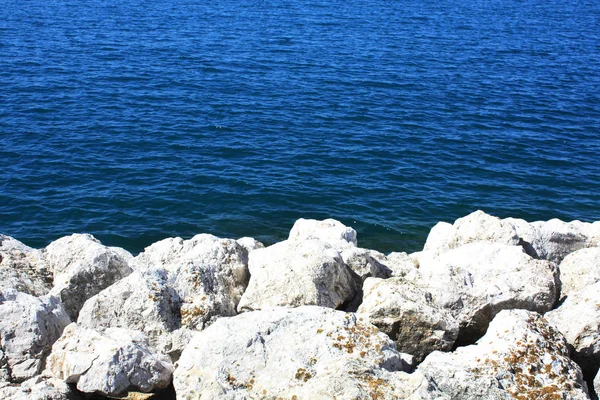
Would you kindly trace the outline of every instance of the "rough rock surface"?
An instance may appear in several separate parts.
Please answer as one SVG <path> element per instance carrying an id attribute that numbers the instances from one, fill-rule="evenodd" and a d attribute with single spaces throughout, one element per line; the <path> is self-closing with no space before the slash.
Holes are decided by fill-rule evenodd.
<path id="1" fill-rule="evenodd" d="M 375 278 L 368 278 L 365 282 L 363 288 L 363 302 L 356 313 L 376 326 L 394 341 L 399 351 L 413 355 L 419 363 L 428 354 L 436 350 L 450 351 L 458 335 L 459 328 L 458 323 L 450 314 L 433 303 L 430 293 L 412 283 L 400 278 L 381 279 Z"/>
<path id="2" fill-rule="evenodd" d="M 40 373 L 45 359 L 49 353 L 52 345 L 60 336 L 64 328 L 70 321 L 59 301 L 52 297 L 39 298 L 10 289 L 0 290 L 0 377 L 7 381 L 15 383 L 22 382 Z"/>
<path id="3" fill-rule="evenodd" d="M 236 242 L 245 249 L 247 253 L 249 253 L 253 250 L 260 248 L 265 248 L 264 244 L 251 237 L 242 237 L 244 238 L 237 239 Z"/>
<path id="4" fill-rule="evenodd" d="M 570 294 L 563 303 L 556 309 L 547 313 L 544 317 L 557 328 L 565 337 L 572 350 L 572 357 L 584 370 L 584 372 L 594 372 L 600 365 L 600 282 L 587 287 L 579 292 Z"/>
<path id="5" fill-rule="evenodd" d="M 181 321 L 183 325 L 193 329 L 202 329 L 218 317 L 236 315 L 236 308 L 248 284 L 249 277 L 248 266 L 248 248 L 260 248 L 260 243 L 242 239 L 242 244 L 232 239 L 223 239 L 207 234 L 200 234 L 187 241 L 177 238 L 167 239 L 156 243 L 149 247 L 135 259 L 134 264 L 137 269 L 154 268 L 165 268 L 169 274 L 169 283 L 177 293 L 181 301 Z"/>
<path id="6" fill-rule="evenodd" d="M 80 326 L 95 329 L 101 331 L 105 328 L 122 328 L 133 329 L 141 331 L 149 337 L 151 344 L 158 346 L 159 341 L 164 341 L 170 332 L 180 328 L 181 322 L 179 311 L 181 302 L 176 292 L 169 286 L 168 273 L 162 269 L 151 268 L 144 270 L 138 270 L 89 299 L 82 308 L 77 321 Z"/>
<path id="7" fill-rule="evenodd" d="M 531 223 L 535 230 L 535 236 L 531 240 L 531 244 L 536 253 L 538 258 L 549 260 L 559 264 L 569 254 L 583 248 L 597 246 L 600 244 L 600 224 L 596 223 L 592 224 L 578 221 L 566 222 L 557 219 L 553 219 L 548 221 L 539 221 Z"/>
<path id="8" fill-rule="evenodd" d="M 308 239 L 304 240 L 287 240 L 262 249 L 257 249 L 250 253 L 249 268 L 251 276 L 248 287 L 237 308 L 241 311 L 255 310 L 277 306 L 284 306 L 295 307 L 303 305 L 317 305 L 325 307 L 336 308 L 349 301 L 355 296 L 357 284 L 357 278 L 345 264 L 336 250 L 326 243 L 318 239 Z"/>
<path id="9" fill-rule="evenodd" d="M 561 290 L 561 297 L 569 296 L 571 294 L 582 290 L 586 287 L 600 281 L 600 247 L 592 247 L 578 250 L 566 256 L 559 266 L 560 274 L 560 278 L 562 283 Z"/>
<path id="10" fill-rule="evenodd" d="M 459 348 L 452 353 L 435 352 L 429 355 L 418 369 L 436 385 L 438 391 L 452 399 L 470 400 L 521 399 L 589 399 L 580 368 L 570 359 L 566 342 L 560 333 L 556 330 L 539 314 L 523 310 L 501 311 L 490 325 L 486 335 L 474 345 Z"/>
<path id="11" fill-rule="evenodd" d="M 178 399 L 241 399 L 245 398 L 288 399 L 359 399 L 376 398 L 381 399 L 404 398 L 429 398 L 430 387 L 423 384 L 423 377 L 420 373 L 410 374 L 401 371 L 404 366 L 393 342 L 373 326 L 354 315 L 319 307 L 306 306 L 293 309 L 281 308 L 246 313 L 233 317 L 220 319 L 202 332 L 197 333 L 183 353 L 174 375 L 174 384 Z"/>
<path id="12" fill-rule="evenodd" d="M 391 277 L 392 270 L 377 259 L 385 258 L 384 254 L 378 257 L 373 250 L 366 249 L 355 247 L 348 247 L 341 252 L 340 254 L 345 264 L 364 281 L 367 277 L 386 278 Z"/>
<path id="13" fill-rule="evenodd" d="M 440 254 L 424 252 L 419 255 L 419 271 L 421 282 L 432 295 L 434 302 L 450 312 L 460 323 L 459 343 L 471 343 L 485 332 L 488 324 L 498 312 L 504 309 L 526 309 L 542 313 L 551 310 L 558 297 L 560 284 L 556 264 L 543 260 L 536 260 L 527 255 L 521 247 L 488 242 L 474 242 Z"/>
<path id="14" fill-rule="evenodd" d="M 392 277 L 405 277 L 409 279 L 413 278 L 415 274 L 418 274 L 418 266 L 413 255 L 414 253 L 410 255 L 404 252 L 393 252 L 387 255 L 386 259 L 381 261 L 383 263 L 392 271 Z"/>
<path id="15" fill-rule="evenodd" d="M 457 219 L 452 225 L 442 221 L 431 229 L 423 250 L 441 253 L 471 242 L 486 241 L 511 245 L 521 245 L 532 257 L 548 260 L 558 264 L 570 253 L 583 248 L 600 246 L 600 222 L 590 223 L 585 223 L 578 221 L 566 222 L 556 219 L 529 223 L 521 219 L 511 218 L 500 219 L 478 210 L 462 218 Z"/>
<path id="16" fill-rule="evenodd" d="M 76 320 L 80 310 L 86 300 L 117 281 L 130 274 L 132 270 L 128 263 L 132 257 L 123 249 L 116 250 L 102 245 L 99 241 L 89 234 L 75 234 L 70 236 L 61 238 L 48 245 L 44 251 L 44 257 L 54 275 L 54 286 L 51 293 L 61 299 L 65 306 L 65 310 L 72 320 Z"/>
<path id="17" fill-rule="evenodd" d="M 38 375 L 24 382 L 20 385 L 13 385 L 0 387 L 0 398 L 14 400 L 82 400 L 81 396 L 77 394 L 62 380 L 48 376 Z"/>
<path id="18" fill-rule="evenodd" d="M 86 393 L 97 393 L 107 396 L 115 396 L 130 390 L 137 390 L 145 392 L 163 388 L 170 384 L 173 367 L 168 356 L 154 352 L 149 348 L 146 338 L 141 332 L 118 328 L 108 328 L 102 334 L 94 330 L 82 327 L 74 323 L 66 327 L 61 337 L 54 345 L 51 353 L 47 360 L 47 370 L 55 377 L 63 380 L 67 383 L 76 383 L 79 391 Z"/>
<path id="19" fill-rule="evenodd" d="M 0 288 L 11 289 L 36 296 L 41 296 L 47 294 L 52 287 L 52 272 L 47 269 L 45 264 L 41 258 L 41 251 L 33 249 L 27 246 L 11 237 L 0 234 Z"/>
<path id="20" fill-rule="evenodd" d="M 318 220 L 301 218 L 296 221 L 289 234 L 289 240 L 319 239 L 328 244 L 340 252 L 349 247 L 357 246 L 357 234 L 355 230 L 334 219 Z"/>
<path id="21" fill-rule="evenodd" d="M 479 210 L 457 220 L 451 225 L 445 222 L 441 222 L 434 226 L 430 232 L 424 246 L 424 250 L 440 253 L 452 249 L 456 248 L 468 243 L 482 241 L 494 242 L 509 245 L 519 245 L 519 237 L 515 229 L 514 225 L 491 215 Z"/>

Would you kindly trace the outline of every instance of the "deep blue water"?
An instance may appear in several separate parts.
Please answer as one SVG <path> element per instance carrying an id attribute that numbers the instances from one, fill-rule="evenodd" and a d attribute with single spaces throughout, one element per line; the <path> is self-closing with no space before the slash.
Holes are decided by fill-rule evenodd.
<path id="1" fill-rule="evenodd" d="M 0 231 L 37 248 L 72 232 L 90 232 L 107 244 L 121 246 L 135 252 L 161 238 L 206 232 L 225 237 L 254 236 L 268 243 L 285 238 L 296 217 L 335 218 L 358 229 L 359 245 L 384 251 L 420 249 L 430 228 L 439 220 L 451 221 L 479 208 L 496 215 L 536 219 L 600 220 L 600 3 L 595 0 L 435 0 L 407 1 L 349 0 L 309 1 L 108 0 L 3 0 L 0 9 Z"/>

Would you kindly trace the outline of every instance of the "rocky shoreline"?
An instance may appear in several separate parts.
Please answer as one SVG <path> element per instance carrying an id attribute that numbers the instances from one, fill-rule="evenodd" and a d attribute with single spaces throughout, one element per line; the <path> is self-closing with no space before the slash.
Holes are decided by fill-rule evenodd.
<path id="1" fill-rule="evenodd" d="M 422 252 L 386 254 L 358 247 L 356 231 L 334 220 L 297 220 L 287 240 L 266 247 L 252 238 L 224 239 L 202 233 L 188 240 L 169 238 L 153 244 L 134 257 L 124 249 L 104 246 L 91 235 L 76 234 L 56 240 L 43 249 L 33 249 L 8 236 L 0 235 L 0 398 L 50 400 L 104 398 L 156 399 L 596 399 L 600 380 L 600 222 L 527 221 L 511 218 L 502 219 L 477 211 L 450 224 L 441 222 L 432 228 Z"/>

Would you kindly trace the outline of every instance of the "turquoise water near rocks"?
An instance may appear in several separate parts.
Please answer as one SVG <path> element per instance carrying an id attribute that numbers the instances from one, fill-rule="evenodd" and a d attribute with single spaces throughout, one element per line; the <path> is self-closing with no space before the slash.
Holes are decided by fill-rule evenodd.
<path id="1" fill-rule="evenodd" d="M 285 238 L 296 218 L 336 218 L 358 230 L 359 245 L 384 251 L 420 249 L 430 228 L 439 220 L 451 221 L 479 208 L 501 217 L 512 216 L 528 219 L 600 220 L 600 4 L 593 1 L 501 0 L 393 2 L 354 0 L 318 2 L 227 1 L 3 0 L 0 13 L 0 231 L 37 248 L 72 232 L 90 232 L 107 244 L 124 247 L 135 252 L 161 238 L 206 232 L 225 237 L 252 236 L 269 243 Z"/>

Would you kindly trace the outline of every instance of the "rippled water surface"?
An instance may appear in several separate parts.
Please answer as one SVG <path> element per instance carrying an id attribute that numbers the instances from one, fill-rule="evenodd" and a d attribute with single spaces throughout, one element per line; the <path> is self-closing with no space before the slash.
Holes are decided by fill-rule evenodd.
<path id="1" fill-rule="evenodd" d="M 118 0 L 3 0 L 0 15 L 0 231 L 38 248 L 61 236 L 75 232 L 90 232 L 107 244 L 121 246 L 135 252 L 161 238 L 206 232 L 225 237 L 254 236 L 268 243 L 285 238 L 296 218 L 335 218 L 358 229 L 359 245 L 384 251 L 420 249 L 430 228 L 439 220 L 451 221 L 479 208 L 496 215 L 536 219 L 600 220 L 600 7 L 598 1 L 496 0 L 383 1 L 371 0 L 292 1 Z"/>

